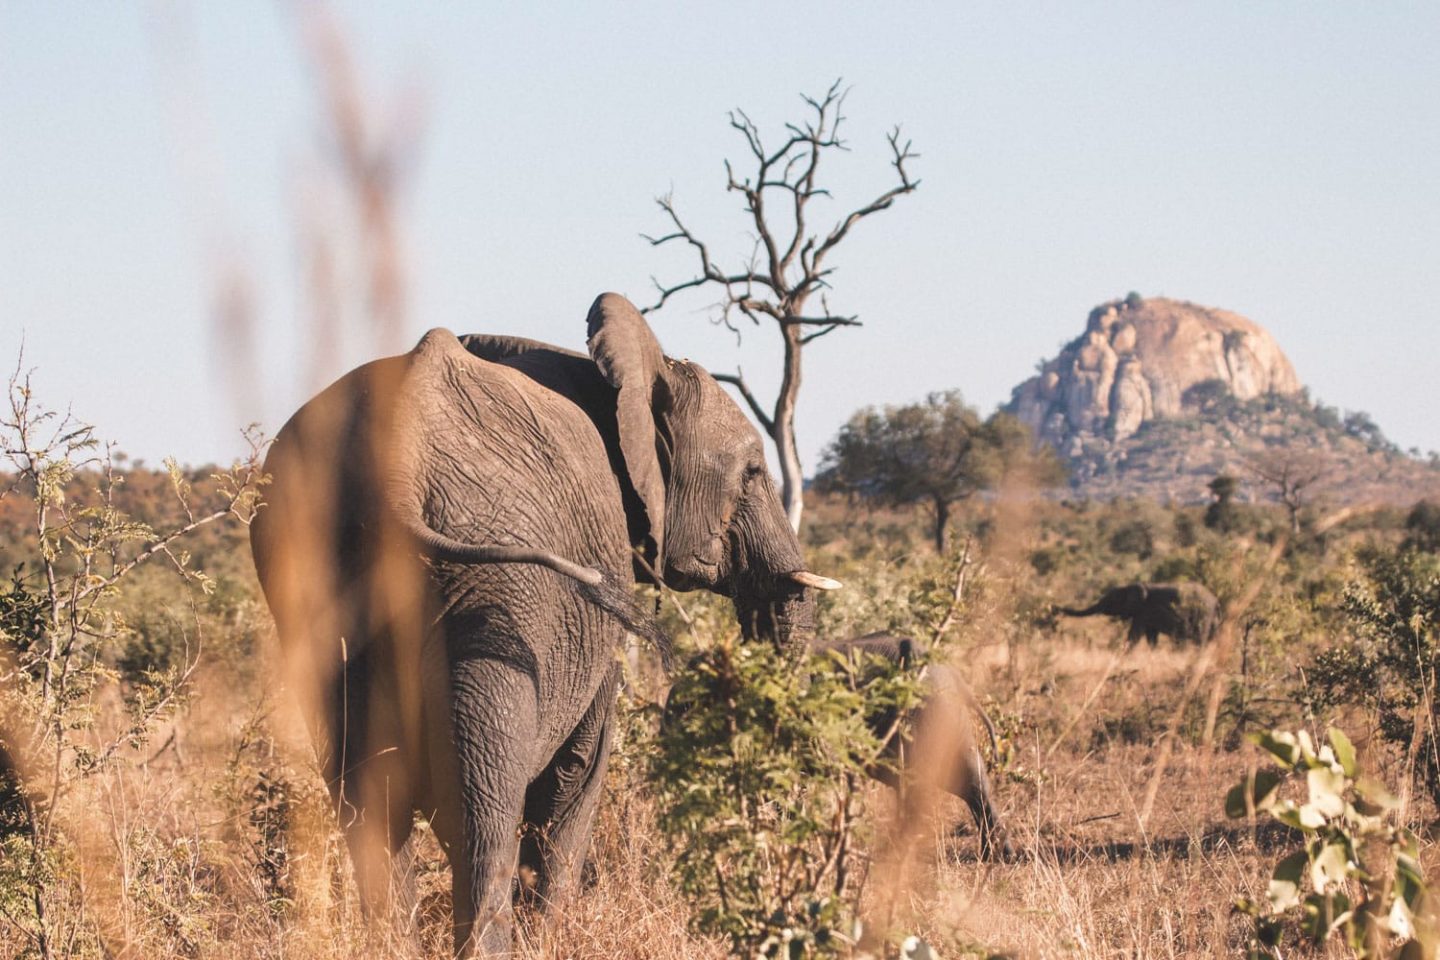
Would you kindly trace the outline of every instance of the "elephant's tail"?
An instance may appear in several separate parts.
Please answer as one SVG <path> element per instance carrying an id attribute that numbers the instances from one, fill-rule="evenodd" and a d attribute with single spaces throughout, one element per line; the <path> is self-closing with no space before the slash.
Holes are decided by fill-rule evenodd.
<path id="1" fill-rule="evenodd" d="M 512 546 L 468 544 L 446 536 L 417 520 L 403 522 L 408 531 L 432 557 L 448 562 L 481 564 L 520 563 L 544 566 L 577 582 L 582 596 L 617 620 L 631 633 L 651 644 L 659 655 L 667 674 L 673 667 L 673 646 L 670 638 L 653 615 L 646 612 L 635 599 L 628 587 L 600 570 L 579 564 L 546 550 Z"/>
<path id="2" fill-rule="evenodd" d="M 977 705 L 976 710 L 984 725 L 988 734 L 991 746 L 991 755 L 998 760 L 1000 755 L 996 728 L 993 721 L 985 710 Z"/>
<path id="3" fill-rule="evenodd" d="M 588 600 L 618 620 L 628 631 L 651 645 L 660 657 L 663 670 L 668 674 L 673 671 L 673 642 L 657 619 L 639 604 L 627 586 L 604 574 L 598 584 L 581 583 L 580 592 Z"/>
<path id="4" fill-rule="evenodd" d="M 968 708 L 979 717 L 986 729 L 990 741 L 992 756 L 998 758 L 999 754 L 997 731 L 993 721 L 980 703 L 970 685 L 956 675 L 953 679 L 957 689 Z"/>

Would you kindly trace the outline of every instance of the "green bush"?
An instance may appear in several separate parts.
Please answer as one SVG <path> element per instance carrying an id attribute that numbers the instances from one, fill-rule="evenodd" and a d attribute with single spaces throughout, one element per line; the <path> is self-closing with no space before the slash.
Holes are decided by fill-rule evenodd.
<path id="1" fill-rule="evenodd" d="M 1276 767 L 1259 771 L 1230 789 L 1224 805 L 1231 819 L 1261 813 L 1300 833 L 1304 845 L 1281 860 L 1274 869 L 1264 902 L 1241 899 L 1236 908 L 1254 918 L 1253 939 L 1248 956 L 1257 960 L 1279 960 L 1288 933 L 1319 947 L 1335 937 L 1361 957 L 1434 957 L 1437 944 L 1435 917 L 1429 905 L 1415 837 L 1405 828 L 1392 825 L 1387 817 L 1397 804 L 1382 784 L 1360 775 L 1354 747 L 1341 730 L 1330 729 L 1329 743 L 1317 749 L 1307 732 L 1274 731 L 1250 737 L 1272 758 Z M 1280 797 L 1284 783 L 1304 777 L 1307 799 L 1302 803 Z"/>
<path id="2" fill-rule="evenodd" d="M 1204 526 L 1221 533 L 1229 533 L 1239 531 L 1244 525 L 1241 510 L 1233 499 L 1239 485 L 1238 479 L 1230 475 L 1219 474 L 1207 485 L 1214 498 L 1204 513 Z"/>
<path id="3" fill-rule="evenodd" d="M 672 690 L 649 771 L 661 810 L 659 825 L 673 857 L 673 873 L 691 908 L 691 926 L 699 932 L 728 936 L 734 955 L 797 958 L 845 953 L 856 939 L 861 875 L 857 858 L 859 789 L 867 770 L 880 762 L 881 743 L 866 725 L 866 717 L 909 710 L 918 700 L 917 678 L 880 659 L 863 662 L 827 652 L 792 661 L 768 645 L 744 644 L 734 637 L 724 637 L 693 655 Z"/>
<path id="4" fill-rule="evenodd" d="M 1428 499 L 1422 499 L 1413 506 L 1406 518 L 1404 525 L 1406 533 L 1403 548 L 1421 550 L 1433 553 L 1440 552 L 1440 505 Z"/>
<path id="5" fill-rule="evenodd" d="M 1110 538 L 1110 548 L 1114 553 L 1133 555 L 1142 560 L 1147 559 L 1154 553 L 1155 547 L 1154 536 L 1150 525 L 1145 519 L 1136 519 L 1124 522 L 1114 529 Z"/>
<path id="6" fill-rule="evenodd" d="M 1317 655 L 1305 673 L 1306 682 L 1301 694 L 1316 710 L 1324 711 L 1342 704 L 1361 704 L 1377 712 L 1381 736 L 1408 751 L 1417 738 L 1416 719 L 1420 718 L 1416 773 L 1440 802 L 1440 742 L 1434 733 L 1440 710 L 1433 693 L 1440 670 L 1440 556 L 1412 550 L 1387 550 L 1369 546 L 1358 553 L 1359 574 L 1346 588 L 1341 605 L 1356 637 Z"/>

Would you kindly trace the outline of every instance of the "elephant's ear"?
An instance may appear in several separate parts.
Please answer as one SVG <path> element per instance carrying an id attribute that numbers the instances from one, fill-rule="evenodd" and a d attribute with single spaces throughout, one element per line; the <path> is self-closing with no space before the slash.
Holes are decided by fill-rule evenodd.
<path id="1" fill-rule="evenodd" d="M 621 449 L 631 483 L 644 505 L 656 554 L 655 569 L 663 569 L 664 528 L 666 489 L 657 451 L 657 407 L 669 400 L 664 374 L 666 358 L 648 325 L 633 304 L 617 293 L 604 293 L 595 300 L 588 317 L 588 345 L 591 356 L 608 382 L 618 390 L 616 415 Z"/>

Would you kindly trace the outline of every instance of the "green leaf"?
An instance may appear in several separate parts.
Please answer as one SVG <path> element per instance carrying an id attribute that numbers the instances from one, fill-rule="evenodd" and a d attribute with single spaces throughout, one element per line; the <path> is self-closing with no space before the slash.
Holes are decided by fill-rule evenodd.
<path id="1" fill-rule="evenodd" d="M 1415 932 L 1410 909 L 1403 898 L 1397 896 L 1393 902 L 1387 918 L 1387 925 L 1389 930 L 1393 935 L 1407 939 L 1413 937 Z"/>
<path id="2" fill-rule="evenodd" d="M 1308 805 L 1302 807 L 1288 801 L 1271 809 L 1271 814 L 1280 822 L 1295 829 L 1309 833 L 1313 833 L 1327 821 Z"/>
<path id="3" fill-rule="evenodd" d="M 1356 795 L 1364 801 L 1361 811 L 1370 814 L 1396 809 L 1398 805 L 1398 801 L 1388 790 L 1385 785 L 1370 777 L 1361 777 L 1355 783 Z"/>
<path id="4" fill-rule="evenodd" d="M 1312 767 L 1307 773 L 1307 784 L 1309 789 L 1310 805 L 1324 817 L 1337 817 L 1344 814 L 1346 807 L 1344 795 L 1347 781 L 1345 775 L 1329 767 Z"/>
<path id="5" fill-rule="evenodd" d="M 1283 912 L 1299 904 L 1301 885 L 1305 871 L 1309 864 L 1308 854 L 1302 850 L 1284 859 L 1276 866 L 1267 890 L 1267 895 L 1273 912 Z"/>
<path id="6" fill-rule="evenodd" d="M 1304 901 L 1305 915 L 1301 922 L 1301 927 L 1312 940 L 1317 943 L 1322 942 L 1338 927 L 1350 918 L 1350 902 L 1344 894 L 1337 891 L 1329 895 L 1313 894 L 1307 896 Z"/>
<path id="7" fill-rule="evenodd" d="M 1328 731 L 1328 738 L 1344 774 L 1352 779 L 1357 775 L 1358 767 L 1355 748 L 1353 744 L 1343 731 L 1335 727 L 1331 727 Z"/>
<path id="8" fill-rule="evenodd" d="M 1328 821 L 1324 813 L 1313 804 L 1307 804 L 1300 805 L 1297 810 L 1298 824 L 1301 829 L 1313 832 L 1325 826 Z"/>
<path id="9" fill-rule="evenodd" d="M 1274 730 L 1255 734 L 1253 738 L 1255 743 L 1285 766 L 1294 767 L 1301 759 L 1302 751 L 1295 735 L 1287 731 Z"/>
<path id="10" fill-rule="evenodd" d="M 1316 893 L 1324 893 L 1330 886 L 1343 884 L 1347 877 L 1351 861 L 1351 854 L 1348 844 L 1340 842 L 1331 842 L 1324 845 L 1319 853 L 1312 861 L 1310 866 L 1311 882 Z"/>
<path id="11" fill-rule="evenodd" d="M 1279 771 L 1267 769 L 1256 772 L 1253 784 L 1253 808 L 1258 811 L 1265 811 L 1272 805 L 1279 786 L 1284 781 L 1284 775 Z M 1247 815 L 1246 790 L 1249 785 L 1248 778 L 1228 791 L 1225 801 L 1225 812 L 1229 818 L 1239 818 Z"/>

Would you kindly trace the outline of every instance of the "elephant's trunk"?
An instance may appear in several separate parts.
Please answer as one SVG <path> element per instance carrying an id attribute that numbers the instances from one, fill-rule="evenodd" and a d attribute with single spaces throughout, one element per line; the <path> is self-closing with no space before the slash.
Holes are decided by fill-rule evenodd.
<path id="1" fill-rule="evenodd" d="M 1062 615 L 1072 617 L 1087 617 L 1096 615 L 1104 612 L 1098 603 L 1097 604 L 1081 609 L 1059 606 L 1056 607 L 1056 612 Z"/>
<path id="2" fill-rule="evenodd" d="M 735 515 L 730 533 L 727 580 L 724 591 L 732 597 L 744 639 L 772 642 L 785 653 L 796 654 L 814 639 L 816 591 L 840 588 L 838 581 L 809 572 L 798 540 L 779 507 L 779 499 L 773 495 L 750 498 Z M 768 486 L 768 473 L 762 482 Z"/>
<path id="3" fill-rule="evenodd" d="M 763 641 L 772 643 L 783 652 L 794 653 L 807 646 L 815 638 L 815 602 L 813 590 L 782 581 L 779 593 L 768 596 L 737 596 L 734 602 L 743 637 L 748 641 Z"/>

